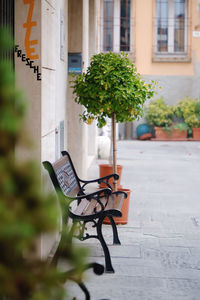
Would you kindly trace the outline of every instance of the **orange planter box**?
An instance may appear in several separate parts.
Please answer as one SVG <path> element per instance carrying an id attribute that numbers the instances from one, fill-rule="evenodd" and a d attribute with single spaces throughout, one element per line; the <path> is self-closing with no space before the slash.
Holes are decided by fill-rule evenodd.
<path id="1" fill-rule="evenodd" d="M 161 127 L 154 127 L 155 131 L 155 139 L 152 140 L 169 141 L 171 140 L 176 141 L 182 141 L 187 140 L 187 130 L 180 130 L 179 128 L 175 129 L 174 127 L 171 131 L 172 132 L 168 132 Z"/>
<path id="2" fill-rule="evenodd" d="M 196 140 L 200 140 L 200 128 L 192 128 L 193 135 L 193 139 Z"/>

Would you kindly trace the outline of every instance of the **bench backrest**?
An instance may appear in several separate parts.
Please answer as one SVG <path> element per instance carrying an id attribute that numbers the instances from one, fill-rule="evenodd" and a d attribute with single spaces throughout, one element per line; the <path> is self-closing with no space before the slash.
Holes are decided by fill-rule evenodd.
<path id="1" fill-rule="evenodd" d="M 62 157 L 58 160 L 52 164 L 48 162 L 43 162 L 44 167 L 47 169 L 49 173 L 53 183 L 56 189 L 60 188 L 65 195 L 68 196 L 72 197 L 77 195 L 78 193 L 82 193 L 81 187 L 79 181 L 79 180 L 68 152 L 64 151 Z"/>

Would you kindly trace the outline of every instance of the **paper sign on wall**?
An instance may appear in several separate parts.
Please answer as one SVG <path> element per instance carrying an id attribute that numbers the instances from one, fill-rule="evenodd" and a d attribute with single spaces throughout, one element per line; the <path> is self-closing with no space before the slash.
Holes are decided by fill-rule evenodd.
<path id="1" fill-rule="evenodd" d="M 200 37 L 200 31 L 193 31 L 193 37 Z"/>

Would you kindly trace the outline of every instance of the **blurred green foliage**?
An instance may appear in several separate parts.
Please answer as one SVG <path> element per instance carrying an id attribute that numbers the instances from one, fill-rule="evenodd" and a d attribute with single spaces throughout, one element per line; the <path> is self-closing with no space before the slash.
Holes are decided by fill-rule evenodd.
<path id="1" fill-rule="evenodd" d="M 199 128 L 200 126 L 200 101 L 199 99 L 195 99 L 191 97 L 187 97 L 182 100 L 179 101 L 174 107 L 174 112 L 178 117 L 182 117 L 187 125 L 188 127 L 195 128 Z"/>
<path id="2" fill-rule="evenodd" d="M 200 127 L 200 99 L 195 99 L 191 97 L 187 97 L 179 101 L 175 104 L 171 106 L 165 103 L 163 98 L 156 99 L 150 103 L 148 107 L 146 107 L 145 112 L 145 116 L 149 124 L 160 127 L 164 127 L 169 128 L 169 126 L 173 125 L 173 128 L 179 128 L 183 130 L 187 130 L 189 128 Z"/>
<path id="3" fill-rule="evenodd" d="M 145 116 L 149 124 L 154 126 L 163 127 L 168 127 L 172 125 L 172 120 L 173 112 L 172 107 L 168 105 L 165 103 L 163 98 L 159 98 L 155 100 L 150 102 L 150 103 L 145 109 Z"/>
<path id="4" fill-rule="evenodd" d="M 0 299 L 19 300 L 47 300 L 72 299 L 66 296 L 65 282 L 70 279 L 80 282 L 85 268 L 85 259 L 86 255 L 85 250 L 75 247 L 72 241 L 75 229 L 75 225 L 70 228 L 65 224 L 63 224 L 63 234 L 62 239 L 65 243 L 61 243 L 56 255 L 63 258 L 71 265 L 72 269 L 70 272 L 63 272 L 56 265 L 49 263 L 47 258 L 41 259 L 36 255 L 37 249 L 37 242 L 43 233 L 51 233 L 55 231 L 58 225 L 57 202 L 55 195 L 45 194 L 41 191 L 41 170 L 39 164 L 34 161 L 19 161 L 15 155 L 15 148 L 22 137 L 23 127 L 23 123 L 26 105 L 22 95 L 15 87 L 15 82 L 12 64 L 10 61 L 1 59 L 0 64 Z M 4 29 L 0 29 L 0 57 L 13 46 L 12 40 Z M 62 205 L 68 205 L 65 198 Z"/>

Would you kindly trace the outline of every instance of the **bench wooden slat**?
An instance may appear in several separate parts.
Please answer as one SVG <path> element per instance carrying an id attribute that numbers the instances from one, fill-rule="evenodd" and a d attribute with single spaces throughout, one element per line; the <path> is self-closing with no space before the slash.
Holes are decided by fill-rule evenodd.
<path id="1" fill-rule="evenodd" d="M 77 215 L 90 215 L 94 213 L 95 207 L 97 207 L 97 201 L 94 199 L 93 199 L 90 201 L 89 201 L 86 199 L 82 199 L 80 203 L 73 212 Z"/>
<path id="2" fill-rule="evenodd" d="M 124 194 L 112 194 L 109 198 L 109 200 L 107 204 L 105 209 L 107 210 L 110 209 L 114 209 L 121 210 L 121 209 L 123 202 L 124 198 Z"/>
<path id="3" fill-rule="evenodd" d="M 94 213 L 95 208 L 97 205 L 97 201 L 94 199 L 92 199 L 89 204 L 88 206 L 84 211 L 84 215 L 89 215 Z"/>
<path id="4" fill-rule="evenodd" d="M 64 194 L 67 196 L 73 197 L 77 195 L 80 190 L 80 186 L 77 180 L 73 170 L 71 166 L 70 162 L 67 156 L 64 156 L 59 159 L 59 160 L 52 164 L 61 188 Z"/>
<path id="5" fill-rule="evenodd" d="M 82 215 L 85 209 L 88 207 L 89 203 L 87 199 L 82 199 L 76 208 L 73 212 L 77 215 Z"/>
<path id="6" fill-rule="evenodd" d="M 100 200 L 104 207 L 104 209 L 106 209 L 106 205 L 108 200 L 107 197 L 101 197 Z M 101 211 L 101 209 L 102 209 L 100 204 L 99 204 L 97 201 L 96 206 L 95 208 L 97 212 Z"/>

